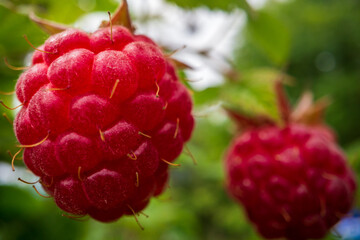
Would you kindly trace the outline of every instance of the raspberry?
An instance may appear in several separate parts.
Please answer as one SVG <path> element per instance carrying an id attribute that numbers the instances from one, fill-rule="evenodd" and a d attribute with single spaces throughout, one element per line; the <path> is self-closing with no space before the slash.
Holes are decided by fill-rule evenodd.
<path id="1" fill-rule="evenodd" d="M 23 106 L 15 119 L 14 128 L 17 138 L 24 150 L 24 163 L 36 175 L 40 177 L 42 186 L 62 210 L 75 215 L 89 215 L 95 219 L 105 222 L 114 221 L 123 215 L 132 214 L 140 211 L 146 207 L 151 197 L 161 194 L 168 179 L 168 166 L 166 162 L 173 162 L 181 152 L 185 141 L 189 139 L 194 126 L 194 120 L 191 114 L 192 104 L 189 94 L 176 75 L 173 65 L 164 56 L 160 48 L 150 39 L 142 35 L 135 35 L 123 26 L 104 27 L 90 35 L 80 30 L 69 29 L 49 37 L 39 51 L 34 52 L 31 67 L 19 77 L 16 87 L 16 94 Z"/>
<path id="2" fill-rule="evenodd" d="M 250 221 L 254 224 L 261 235 L 266 238 L 276 238 L 297 239 L 322 238 L 335 223 L 351 209 L 354 199 L 356 188 L 355 176 L 347 164 L 344 155 L 336 143 L 333 133 L 323 124 L 310 126 L 294 121 L 288 121 L 283 128 L 274 124 L 260 124 L 251 128 L 249 127 L 240 136 L 236 137 L 228 151 L 225 163 L 227 178 L 227 187 L 231 196 L 243 206 Z"/>

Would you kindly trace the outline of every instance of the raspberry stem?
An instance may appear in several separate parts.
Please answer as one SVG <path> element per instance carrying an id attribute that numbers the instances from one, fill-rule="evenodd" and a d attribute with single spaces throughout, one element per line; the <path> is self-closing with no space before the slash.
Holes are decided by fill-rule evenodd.
<path id="1" fill-rule="evenodd" d="M 286 222 L 290 222 L 291 221 L 291 217 L 288 212 L 287 212 L 285 208 L 282 208 L 281 213 Z"/>
<path id="2" fill-rule="evenodd" d="M 114 43 L 113 38 L 112 23 L 111 13 L 108 11 L 109 18 L 110 30 L 110 37 L 112 44 Z"/>
<path id="3" fill-rule="evenodd" d="M 46 196 L 40 193 L 37 189 L 35 185 L 32 186 L 36 192 L 36 194 L 37 192 L 39 196 L 40 195 L 42 197 L 47 198 L 51 198 L 51 196 Z"/>
<path id="4" fill-rule="evenodd" d="M 69 89 L 71 87 L 69 86 L 65 88 L 51 88 L 44 90 L 47 91 L 64 91 Z"/>
<path id="5" fill-rule="evenodd" d="M 15 171 L 14 162 L 16 158 L 17 155 L 21 153 L 20 152 L 24 149 L 22 148 L 21 148 L 17 151 L 19 152 L 16 152 L 13 156 L 11 164 L 12 168 L 12 171 Z"/>
<path id="6" fill-rule="evenodd" d="M 132 160 L 137 160 L 137 158 L 136 154 L 132 151 L 131 150 L 131 154 L 129 153 L 126 155 Z"/>
<path id="7" fill-rule="evenodd" d="M 40 179 L 40 183 L 44 186 L 48 188 L 52 186 L 54 179 L 52 176 L 51 181 L 49 185 L 44 184 Z"/>
<path id="8" fill-rule="evenodd" d="M 0 91 L 0 95 L 11 95 L 15 94 L 15 91 L 7 92 Z"/>
<path id="9" fill-rule="evenodd" d="M 141 214 L 147 218 L 149 218 L 149 215 L 145 214 L 144 212 L 140 211 L 139 214 Z"/>
<path id="10" fill-rule="evenodd" d="M 2 114 L 5 119 L 12 125 L 13 125 L 13 124 L 12 120 L 8 117 L 6 113 L 4 113 Z"/>
<path id="11" fill-rule="evenodd" d="M 168 103 L 167 100 L 163 108 L 161 109 L 165 110 L 166 110 L 166 109 L 168 105 Z"/>
<path id="12" fill-rule="evenodd" d="M 84 181 L 83 180 L 81 176 L 81 166 L 79 166 L 78 169 L 78 178 L 80 181 Z"/>
<path id="13" fill-rule="evenodd" d="M 9 69 L 17 71 L 29 69 L 31 67 L 26 66 L 22 67 L 16 67 L 12 65 L 8 62 L 7 58 L 5 56 L 4 61 L 5 64 Z"/>
<path id="14" fill-rule="evenodd" d="M 27 43 L 34 49 L 41 52 L 49 54 L 55 54 L 55 53 L 42 50 L 37 48 L 29 41 L 27 36 L 25 35 L 23 36 Z"/>
<path id="15" fill-rule="evenodd" d="M 105 142 L 105 138 L 104 134 L 101 130 L 100 128 L 99 131 L 100 137 L 103 142 Z"/>
<path id="16" fill-rule="evenodd" d="M 12 159 L 14 156 L 9 149 L 7 152 Z M 14 160 L 22 160 L 22 158 L 17 158 Z"/>
<path id="17" fill-rule="evenodd" d="M 47 136 L 43 139 L 37 143 L 29 145 L 17 145 L 17 147 L 22 148 L 30 148 L 35 147 L 40 145 L 48 139 L 50 133 L 48 132 Z"/>
<path id="18" fill-rule="evenodd" d="M 2 100 L 0 100 L 0 104 L 4 106 L 6 108 L 10 110 L 14 110 L 22 106 L 24 105 L 22 104 L 21 104 L 13 108 L 7 106 L 7 104 L 6 106 Z"/>
<path id="19" fill-rule="evenodd" d="M 155 84 L 157 88 L 156 95 L 157 98 L 159 98 L 159 94 L 160 88 L 156 80 L 155 83 Z"/>
<path id="20" fill-rule="evenodd" d="M 173 137 L 175 140 L 178 134 L 179 128 L 179 121 L 180 121 L 178 117 L 176 120 L 177 121 L 176 126 L 175 132 Z"/>
<path id="21" fill-rule="evenodd" d="M 140 130 L 138 133 L 138 134 L 151 139 L 152 137 L 151 136 L 141 132 Z"/>
<path id="22" fill-rule="evenodd" d="M 80 221 L 85 220 L 87 219 L 80 219 L 82 218 L 86 216 L 87 215 L 83 215 L 75 216 L 69 215 L 65 213 L 62 213 L 61 216 L 66 217 L 70 219 Z"/>
<path id="23" fill-rule="evenodd" d="M 186 144 L 184 146 L 187 154 L 191 157 L 192 160 L 194 165 L 197 165 L 197 161 Z"/>
<path id="24" fill-rule="evenodd" d="M 172 163 L 164 159 L 161 159 L 162 161 L 169 165 L 176 167 L 180 167 L 181 165 L 182 164 L 178 164 Z"/>
<path id="25" fill-rule="evenodd" d="M 40 177 L 37 181 L 33 182 L 29 182 L 24 180 L 19 177 L 18 180 L 19 181 L 20 181 L 26 184 L 32 185 L 38 183 L 40 181 Z"/>
<path id="26" fill-rule="evenodd" d="M 109 98 L 111 99 L 113 96 L 120 81 L 118 78 L 115 82 L 113 87 Z"/>
<path id="27" fill-rule="evenodd" d="M 171 57 L 178 52 L 183 50 L 188 46 L 184 45 L 176 49 L 165 55 L 168 59 L 169 58 Z"/>
<path id="28" fill-rule="evenodd" d="M 102 27 L 110 26 L 110 24 L 121 25 L 125 27 L 131 31 L 133 33 L 135 29 L 132 24 L 132 23 L 129 12 L 127 0 L 123 0 L 122 3 L 111 17 L 111 21 L 104 24 L 102 24 Z"/>
<path id="29" fill-rule="evenodd" d="M 127 203 L 127 206 L 131 211 L 132 212 L 135 219 L 137 223 L 141 230 L 144 230 L 144 228 L 140 223 L 133 208 L 129 205 Z"/>
<path id="30" fill-rule="evenodd" d="M 138 187 L 139 187 L 139 175 L 137 171 L 136 174 L 136 182 L 135 186 Z"/>

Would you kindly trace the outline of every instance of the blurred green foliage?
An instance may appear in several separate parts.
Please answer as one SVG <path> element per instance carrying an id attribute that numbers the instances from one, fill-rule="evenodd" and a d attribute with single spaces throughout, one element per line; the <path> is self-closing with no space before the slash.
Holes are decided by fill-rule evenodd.
<path id="1" fill-rule="evenodd" d="M 287 89 L 293 103 L 305 89 L 311 89 L 317 98 L 329 94 L 333 101 L 328 110 L 327 121 L 337 132 L 341 143 L 348 153 L 351 164 L 360 176 L 360 132 L 357 127 L 360 120 L 360 30 L 360 2 L 356 0 L 337 1 L 333 0 L 296 0 L 281 2 L 271 1 L 261 10 L 252 10 L 245 0 L 167 0 L 189 10 L 203 6 L 213 10 L 230 11 L 234 9 L 243 9 L 248 14 L 244 31 L 239 31 L 239 44 L 234 47 L 234 63 L 239 74 L 239 81 L 229 81 L 222 85 L 194 93 L 195 111 L 197 123 L 193 137 L 188 146 L 199 164 L 194 166 L 190 157 L 183 153 L 178 161 L 183 167 L 172 169 L 170 187 L 164 195 L 152 201 L 146 212 L 150 218 L 141 217 L 140 221 L 145 226 L 145 232 L 140 230 L 132 217 L 126 217 L 114 223 L 104 224 L 91 220 L 80 222 L 63 217 L 53 201 L 36 196 L 31 188 L 20 188 L 16 185 L 0 185 L 0 240 L 25 239 L 172 239 L 260 239 L 248 222 L 242 210 L 228 197 L 224 188 L 225 177 L 221 160 L 228 145 L 235 133 L 235 128 L 217 104 L 222 100 L 250 114 L 267 114 L 277 120 L 278 116 L 272 85 L 283 71 L 296 80 Z M 42 17 L 64 23 L 69 24 L 88 11 L 106 11 L 115 9 L 116 3 L 110 0 L 70 0 L 66 2 L 55 0 L 0 1 L 0 59 L 7 57 L 11 64 L 21 66 L 31 49 L 22 37 L 25 33 L 34 45 L 41 45 L 47 36 L 22 13 L 33 9 Z M 0 119 L 0 160 L 10 162 L 5 150 L 14 150 L 15 138 L 9 123 L 4 119 Z M 1 61 L 0 66 L 0 90 L 5 91 L 12 91 L 19 73 L 9 70 Z M 11 97 L 1 96 L 2 100 L 9 105 L 13 105 Z M 12 112 L 2 110 L 11 116 Z"/>
<path id="2" fill-rule="evenodd" d="M 246 40 L 252 43 L 256 47 L 260 50 L 261 54 L 265 56 L 276 66 L 280 67 L 284 65 L 288 59 L 289 52 L 290 48 L 290 32 L 286 25 L 282 21 L 272 14 L 268 13 L 264 11 L 259 11 L 250 18 L 249 18 L 245 33 L 247 36 Z"/>
<path id="3" fill-rule="evenodd" d="M 247 10 L 251 10 L 246 0 L 225 0 L 227 1 L 219 0 L 196 0 L 198 1 L 192 0 L 167 0 L 170 2 L 176 3 L 178 6 L 184 8 L 189 9 L 193 9 L 199 7 L 206 7 L 213 10 L 219 10 L 230 11 L 234 9 L 235 8 L 242 8 Z"/>
<path id="4" fill-rule="evenodd" d="M 0 186 L 0 239 L 12 240 L 19 239 L 61 239 L 79 239 L 83 234 L 84 226 L 78 222 L 72 222 L 58 214 L 53 203 L 40 199 L 38 195 L 31 194 L 29 191 L 25 191 L 21 188 L 9 186 Z M 53 213 L 55 214 L 49 214 L 49 212 Z"/>
<path id="5" fill-rule="evenodd" d="M 256 21 L 261 21 L 262 14 L 272 17 L 282 24 L 276 31 L 270 32 L 271 27 L 258 34 L 262 41 L 277 39 L 272 35 L 281 35 L 284 39 L 278 42 L 283 42 L 289 38 L 291 42 L 287 54 L 284 47 L 272 43 L 272 52 L 278 52 L 279 56 L 285 56 L 280 62 L 287 73 L 296 79 L 295 85 L 288 88 L 289 95 L 294 103 L 303 91 L 312 90 L 317 98 L 327 95 L 332 99 L 332 103 L 328 109 L 326 122 L 337 131 L 340 143 L 346 145 L 360 138 L 360 133 L 357 129 L 360 121 L 360 113 L 359 109 L 360 101 L 359 95 L 360 91 L 360 33 L 358 29 L 360 22 L 360 2 L 356 0 L 336 1 L 318 1 L 304 0 L 302 1 L 290 1 L 280 4 L 275 1 L 270 1 L 266 7 L 260 11 L 259 15 L 254 17 Z M 246 31 L 245 42 L 237 51 L 235 62 L 239 71 L 247 71 L 248 69 L 266 66 L 271 67 L 279 67 L 279 63 L 264 46 L 255 41 L 251 32 Z M 248 25 L 246 29 L 253 28 Z"/>

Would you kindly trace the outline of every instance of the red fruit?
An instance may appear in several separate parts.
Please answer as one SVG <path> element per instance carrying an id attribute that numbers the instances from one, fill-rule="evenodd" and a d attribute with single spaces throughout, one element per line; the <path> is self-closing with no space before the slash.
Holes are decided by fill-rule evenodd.
<path id="1" fill-rule="evenodd" d="M 157 126 L 160 122 L 164 119 L 165 113 L 164 109 L 165 103 L 162 98 L 157 97 L 157 96 L 150 92 L 148 93 L 144 93 L 140 92 L 139 95 L 134 96 L 130 101 L 124 103 L 124 111 L 128 113 L 124 117 L 128 120 L 134 123 L 138 127 L 142 130 L 150 130 Z"/>
<path id="2" fill-rule="evenodd" d="M 59 57 L 49 66 L 48 73 L 48 78 L 51 83 L 58 88 L 68 88 L 75 92 L 75 94 L 82 90 L 83 91 L 87 90 L 86 87 L 88 86 L 91 79 L 93 63 L 94 59 L 94 53 L 86 49 L 80 49 L 82 48 L 72 50 Z"/>
<path id="3" fill-rule="evenodd" d="M 275 86 L 280 116 L 283 122 L 283 127 L 279 126 L 272 120 L 266 116 L 247 117 L 230 109 L 226 109 L 229 114 L 245 131 L 235 139 L 228 151 L 226 160 L 227 186 L 229 193 L 239 202 L 243 205 L 250 221 L 254 224 L 261 235 L 266 238 L 307 239 L 321 238 L 351 209 L 354 199 L 356 188 L 355 176 L 346 162 L 345 156 L 337 145 L 334 134 L 324 123 L 322 118 L 326 105 L 321 101 L 313 103 L 312 95 L 308 92 L 303 95 L 295 110 L 291 111 L 280 81 Z"/>
<path id="4" fill-rule="evenodd" d="M 139 79 L 139 75 L 133 63 L 122 51 L 112 50 L 106 50 L 97 54 L 95 57 L 92 73 L 92 80 L 93 90 L 97 93 L 105 97 L 111 97 L 113 101 L 120 102 L 132 96 L 136 92 L 138 85 Z M 115 89 L 114 95 L 113 93 L 112 95 L 114 87 Z"/>
<path id="5" fill-rule="evenodd" d="M 16 116 L 14 122 L 13 127 L 14 125 L 14 129 L 16 129 L 15 134 L 19 142 L 23 144 L 32 144 L 40 141 L 47 135 L 47 131 L 41 131 L 41 129 L 37 129 L 33 127 L 30 120 L 29 113 L 28 109 L 25 107 L 23 107 Z"/>
<path id="6" fill-rule="evenodd" d="M 14 127 L 17 138 L 21 144 L 26 144 L 24 152 L 24 162 L 33 173 L 39 176 L 45 190 L 54 198 L 57 205 L 63 210 L 71 214 L 80 215 L 88 214 L 99 221 L 113 221 L 125 214 L 141 211 L 148 203 L 151 197 L 159 195 L 163 191 L 168 178 L 168 167 L 161 159 L 172 162 L 181 152 L 184 142 L 190 138 L 194 123 L 191 113 L 192 104 L 189 94 L 179 81 L 170 62 L 166 60 L 160 48 L 147 37 L 134 35 L 124 27 L 114 26 L 112 30 L 108 27 L 101 29 L 90 35 L 80 30 L 70 29 L 51 36 L 41 48 L 46 52 L 35 51 L 30 69 L 21 75 L 16 86 L 16 94 L 24 106 L 15 119 Z"/>
<path id="7" fill-rule="evenodd" d="M 31 63 L 34 65 L 37 63 L 41 63 L 44 62 L 43 55 L 44 46 L 42 45 L 37 48 L 42 51 L 35 51 L 33 54 Z"/>
<path id="8" fill-rule="evenodd" d="M 129 30 L 123 27 L 119 26 L 116 26 L 112 27 L 112 41 L 111 38 L 111 30 L 110 28 L 106 28 L 100 29 L 93 33 L 90 40 L 91 49 L 94 53 L 98 53 L 105 50 L 109 49 L 110 50 L 121 50 L 129 43 L 134 41 L 134 37 L 129 31 Z"/>
<path id="9" fill-rule="evenodd" d="M 44 50 L 43 57 L 46 63 L 49 65 L 57 58 L 74 49 L 83 48 L 90 49 L 90 39 L 87 33 L 76 29 L 69 29 L 62 32 L 51 36 L 45 41 L 44 45 Z"/>
<path id="10" fill-rule="evenodd" d="M 20 102 L 27 104 L 35 93 L 44 85 L 48 83 L 47 72 L 47 65 L 43 63 L 38 63 L 40 64 L 35 64 L 28 69 L 28 71 L 24 72 L 20 77 L 17 82 L 16 87 L 16 93 Z"/>
<path id="11" fill-rule="evenodd" d="M 152 44 L 142 41 L 137 41 L 127 45 L 123 50 L 126 55 L 131 59 L 136 68 L 139 75 L 139 86 L 142 88 L 146 88 L 154 86 L 155 82 L 160 81 L 164 74 L 166 69 L 166 62 L 159 48 Z"/>
<path id="12" fill-rule="evenodd" d="M 260 234 L 267 238 L 278 238 L 297 239 L 320 238 L 324 237 L 328 230 L 344 215 L 350 210 L 354 199 L 356 186 L 354 175 L 346 163 L 345 157 L 333 139 L 329 138 L 333 134 L 323 127 L 320 132 L 318 128 L 293 123 L 283 128 L 274 126 L 262 127 L 249 130 L 235 139 L 228 153 L 226 161 L 227 185 L 230 194 L 243 205 L 249 218 L 256 226 Z"/>

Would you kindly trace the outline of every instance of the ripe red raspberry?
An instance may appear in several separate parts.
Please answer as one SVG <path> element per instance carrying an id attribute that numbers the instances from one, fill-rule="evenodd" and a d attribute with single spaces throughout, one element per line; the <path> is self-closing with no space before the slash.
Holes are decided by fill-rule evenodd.
<path id="1" fill-rule="evenodd" d="M 234 139 L 226 158 L 227 187 L 230 194 L 243 205 L 249 219 L 256 227 L 259 233 L 266 238 L 308 239 L 313 238 L 322 238 L 335 223 L 351 209 L 354 199 L 356 188 L 355 176 L 348 166 L 344 155 L 336 143 L 332 132 L 323 125 L 308 126 L 290 121 L 283 128 L 272 124 L 265 124 L 250 128 Z"/>
<path id="2" fill-rule="evenodd" d="M 100 29 L 91 35 L 73 28 L 51 36 L 40 48 L 45 52 L 35 52 L 31 67 L 19 77 L 16 87 L 16 93 L 23 107 L 16 117 L 14 124 L 16 136 L 24 149 L 24 162 L 31 171 L 40 177 L 42 185 L 62 210 L 75 215 L 89 215 L 97 220 L 106 222 L 116 220 L 124 214 L 132 214 L 145 208 L 151 197 L 161 194 L 168 178 L 168 165 L 164 162 L 173 162 L 182 151 L 184 142 L 189 140 L 194 124 L 194 120 L 191 114 L 192 102 L 187 90 L 180 82 L 170 61 L 165 58 L 160 48 L 147 37 L 133 34 L 126 28 L 121 26 L 113 26 Z"/>

